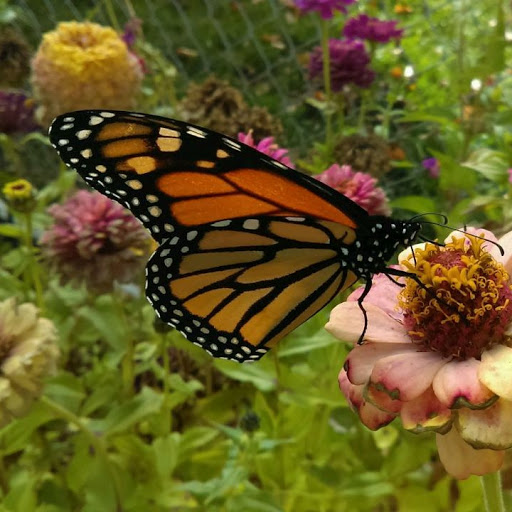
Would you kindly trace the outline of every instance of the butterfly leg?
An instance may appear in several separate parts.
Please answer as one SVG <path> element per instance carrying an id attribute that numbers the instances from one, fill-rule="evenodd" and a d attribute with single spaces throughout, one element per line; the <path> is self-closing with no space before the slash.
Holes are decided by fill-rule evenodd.
<path id="1" fill-rule="evenodd" d="M 364 307 L 363 302 L 366 297 L 370 291 L 372 286 L 372 281 L 370 277 L 366 282 L 363 292 L 357 301 L 360 308 L 363 314 L 364 318 L 364 325 L 363 330 L 358 340 L 357 344 L 360 345 L 363 343 L 364 337 L 366 333 L 368 325 L 368 319 L 366 310 Z"/>

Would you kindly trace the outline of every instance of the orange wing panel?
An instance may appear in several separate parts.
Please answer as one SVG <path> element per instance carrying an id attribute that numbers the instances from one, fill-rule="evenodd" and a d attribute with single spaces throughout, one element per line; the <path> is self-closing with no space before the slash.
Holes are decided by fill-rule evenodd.
<path id="1" fill-rule="evenodd" d="M 290 210 L 295 211 L 300 214 L 313 216 L 322 219 L 333 221 L 354 228 L 358 227 L 353 221 L 336 207 L 307 189 L 282 176 L 278 176 L 269 172 L 255 169 L 240 169 L 233 171 L 229 171 L 224 174 L 227 180 L 249 194 L 257 196 L 277 204 L 285 211 Z"/>
<path id="2" fill-rule="evenodd" d="M 187 172 L 171 173 L 167 174 L 159 178 L 157 185 L 161 191 L 171 197 L 177 198 L 184 197 L 191 197 L 201 195 L 212 195 L 229 193 L 237 190 L 220 177 L 214 175 L 201 172 Z"/>

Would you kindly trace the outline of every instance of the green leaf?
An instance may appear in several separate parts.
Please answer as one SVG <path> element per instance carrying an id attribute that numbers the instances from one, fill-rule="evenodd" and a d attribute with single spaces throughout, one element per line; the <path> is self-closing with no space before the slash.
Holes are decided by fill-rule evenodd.
<path id="1" fill-rule="evenodd" d="M 499 151 L 481 148 L 471 153 L 466 161 L 462 163 L 463 166 L 474 170 L 480 173 L 487 178 L 496 182 L 506 183 L 508 176 L 507 174 L 508 164 L 507 158 L 505 153 Z"/>
<path id="2" fill-rule="evenodd" d="M 434 212 L 437 210 L 436 206 L 436 202 L 432 199 L 427 197 L 421 196 L 414 196 L 410 195 L 410 196 L 399 197 L 391 201 L 390 205 L 393 209 L 398 208 L 415 212 L 419 213 L 430 212 Z"/>
<path id="3" fill-rule="evenodd" d="M 141 392 L 130 400 L 112 409 L 105 419 L 99 420 L 91 420 L 89 427 L 93 431 L 102 432 L 107 435 L 111 435 L 123 432 L 127 430 L 140 421 L 144 419 L 149 415 L 154 414 L 159 412 L 163 401 L 163 396 L 148 387 L 144 387 Z"/>
<path id="4" fill-rule="evenodd" d="M 36 510 L 37 501 L 36 490 L 37 480 L 32 472 L 27 470 L 18 470 L 10 480 L 8 492 L 3 500 L 3 505 L 14 512 L 15 511 L 32 512 Z"/>
<path id="5" fill-rule="evenodd" d="M 23 237 L 24 230 L 19 226 L 14 224 L 11 224 L 4 223 L 0 224 L 0 236 L 4 236 L 10 238 L 14 238 L 19 239 Z"/>
<path id="6" fill-rule="evenodd" d="M 229 377 L 235 380 L 243 382 L 250 382 L 258 389 L 262 391 L 270 391 L 276 388 L 275 370 L 264 366 L 264 361 L 250 364 L 241 364 L 234 362 L 219 360 L 215 360 L 213 364 L 216 368 Z"/>
<path id="7" fill-rule="evenodd" d="M 120 509 L 117 507 L 115 490 L 112 484 L 112 476 L 103 460 L 99 457 L 94 457 L 89 463 L 88 474 L 89 478 L 83 490 L 85 497 L 85 504 L 81 511 L 85 512 L 116 512 Z"/>
<path id="8" fill-rule="evenodd" d="M 42 404 L 36 402 L 32 407 L 28 415 L 12 422 L 0 430 L 0 450 L 3 455 L 9 455 L 25 449 L 30 443 L 30 439 L 37 428 L 55 418 L 55 414 Z"/>

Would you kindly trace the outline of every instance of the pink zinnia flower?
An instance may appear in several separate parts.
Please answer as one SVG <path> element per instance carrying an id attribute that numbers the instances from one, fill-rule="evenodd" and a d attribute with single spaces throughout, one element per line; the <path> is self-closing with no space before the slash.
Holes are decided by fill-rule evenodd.
<path id="1" fill-rule="evenodd" d="M 505 251 L 503 257 L 495 245 L 496 237 L 488 231 L 470 229 L 467 236 L 454 231 L 442 247 L 429 243 L 414 246 L 414 260 L 410 249 L 403 251 L 399 258 L 401 269 L 416 274 L 423 286 L 411 279 L 401 279 L 404 289 L 396 286 L 383 276 L 376 276 L 371 290 L 363 304 L 369 317 L 363 345 L 357 345 L 349 354 L 339 377 L 340 388 L 367 427 L 376 430 L 399 416 L 404 427 L 414 433 L 435 431 L 441 461 L 449 473 L 460 479 L 496 471 L 501 467 L 505 450 L 512 446 L 512 349 L 510 342 L 512 331 L 512 231 L 498 241 Z M 356 344 L 363 329 L 363 316 L 356 301 L 362 290 L 356 290 L 347 301 L 334 309 L 326 328 L 339 339 Z M 471 237 L 470 233 L 484 236 L 487 240 Z"/>
<path id="2" fill-rule="evenodd" d="M 308 12 L 315 11 L 319 13 L 323 19 L 329 19 L 333 17 L 335 11 L 337 10 L 344 13 L 346 12 L 346 6 L 350 5 L 356 2 L 356 0 L 295 0 L 295 4 L 302 12 Z"/>
<path id="3" fill-rule="evenodd" d="M 330 65 L 331 79 L 331 87 L 334 92 L 340 91 L 345 85 L 352 84 L 365 88 L 370 86 L 375 77 L 375 73 L 372 69 L 368 67 L 370 63 L 370 58 L 362 41 L 347 39 L 329 39 L 329 46 Z M 314 48 L 310 56 L 309 69 L 310 78 L 314 79 L 323 77 L 323 55 L 322 48 L 319 46 Z"/>
<path id="4" fill-rule="evenodd" d="M 347 21 L 343 30 L 343 33 L 346 37 L 364 39 L 372 41 L 386 43 L 393 39 L 399 40 L 402 36 L 404 30 L 396 28 L 397 21 L 385 21 L 370 17 L 364 14 L 360 14 L 360 15 Z"/>
<path id="5" fill-rule="evenodd" d="M 363 208 L 371 215 L 389 215 L 391 211 L 388 204 L 388 200 L 383 189 L 377 186 L 377 180 L 369 174 L 361 172 L 354 172 L 349 165 L 341 165 L 335 164 L 315 177 L 320 181 L 328 185 L 343 194 Z"/>
<path id="6" fill-rule="evenodd" d="M 257 143 L 255 142 L 252 133 L 252 129 L 246 134 L 241 131 L 238 135 L 238 140 L 243 143 L 258 150 L 259 151 L 284 164 L 291 168 L 295 169 L 295 166 L 287 155 L 289 150 L 284 148 L 280 148 L 275 142 L 273 137 L 268 137 L 264 138 Z"/>
<path id="7" fill-rule="evenodd" d="M 91 288 L 106 292 L 112 288 L 114 281 L 124 282 L 137 279 L 137 273 L 141 271 L 147 260 L 151 239 L 140 223 L 123 207 L 99 193 L 81 190 L 61 205 L 53 205 L 48 210 L 54 220 L 54 224 L 42 235 L 41 242 L 43 255 L 66 281 L 83 281 Z"/>

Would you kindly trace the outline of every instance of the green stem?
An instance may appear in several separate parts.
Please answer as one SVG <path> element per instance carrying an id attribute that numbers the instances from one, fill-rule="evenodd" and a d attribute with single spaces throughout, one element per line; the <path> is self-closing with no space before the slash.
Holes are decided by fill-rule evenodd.
<path id="1" fill-rule="evenodd" d="M 329 24 L 328 20 L 322 20 L 322 43 L 323 65 L 323 77 L 326 96 L 326 107 L 325 111 L 326 129 L 326 145 L 329 156 L 332 156 L 333 142 L 332 117 L 332 97 L 331 78 L 330 63 L 329 40 Z"/>
<path id="2" fill-rule="evenodd" d="M 9 490 L 9 485 L 4 463 L 4 458 L 3 453 L 0 457 L 0 486 L 2 490 L 4 497 L 8 494 Z"/>
<path id="3" fill-rule="evenodd" d="M 33 234 L 32 214 L 30 212 L 24 214 L 25 220 L 25 244 L 27 249 L 29 260 L 28 265 L 32 283 L 36 294 L 36 304 L 40 310 L 44 309 L 43 291 L 40 276 L 38 264 L 34 255 Z"/>
<path id="4" fill-rule="evenodd" d="M 111 1 L 112 0 L 105 0 L 104 3 L 105 7 L 107 11 L 110 22 L 113 27 L 118 33 L 121 32 L 120 24 L 115 13 L 115 10 Z"/>
<path id="5" fill-rule="evenodd" d="M 163 430 L 167 435 L 171 430 L 171 411 L 168 410 L 169 405 L 170 387 L 169 379 L 170 373 L 170 363 L 169 352 L 167 344 L 167 336 L 161 334 L 161 352 L 162 356 L 164 373 L 163 380 L 163 390 L 164 396 L 163 405 L 164 409 L 163 413 L 164 421 Z"/>
<path id="6" fill-rule="evenodd" d="M 505 507 L 503 497 L 501 477 L 501 473 L 498 471 L 493 473 L 489 473 L 480 477 L 480 481 L 482 486 L 483 498 L 486 512 L 505 512 Z"/>
<path id="7" fill-rule="evenodd" d="M 97 457 L 101 459 L 111 477 L 114 488 L 118 510 L 122 510 L 122 498 L 121 483 L 118 475 L 110 461 L 104 438 L 97 435 L 86 426 L 82 419 L 70 411 L 46 396 L 42 396 L 39 400 L 42 403 L 55 414 L 62 419 L 73 425 L 84 434 L 92 446 Z"/>

